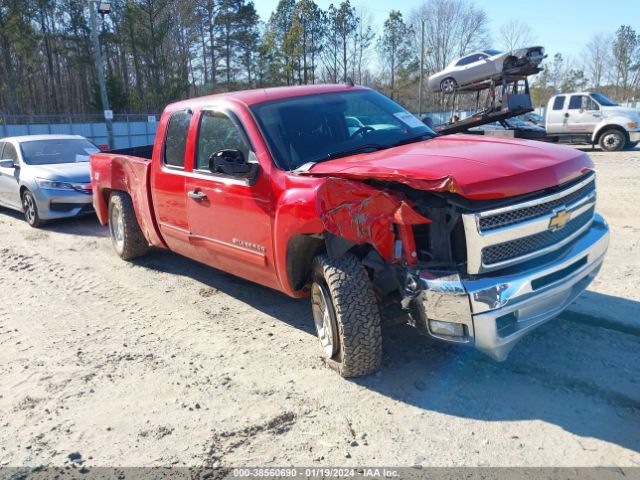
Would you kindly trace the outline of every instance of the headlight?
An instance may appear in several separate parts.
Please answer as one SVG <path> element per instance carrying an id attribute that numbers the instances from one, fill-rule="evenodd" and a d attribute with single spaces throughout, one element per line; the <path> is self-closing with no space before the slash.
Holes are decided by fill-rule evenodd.
<path id="1" fill-rule="evenodd" d="M 629 129 L 634 129 L 638 127 L 638 122 L 629 122 L 628 121 L 627 126 Z"/>
<path id="2" fill-rule="evenodd" d="M 39 187 L 44 189 L 63 190 L 73 190 L 74 188 L 72 184 L 68 183 L 49 180 L 48 179 L 36 178 L 36 182 Z"/>

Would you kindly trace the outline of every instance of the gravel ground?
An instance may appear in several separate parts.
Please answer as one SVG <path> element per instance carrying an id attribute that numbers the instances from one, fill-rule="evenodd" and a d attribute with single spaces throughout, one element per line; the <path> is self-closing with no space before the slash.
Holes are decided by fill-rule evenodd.
<path id="1" fill-rule="evenodd" d="M 403 326 L 385 330 L 384 359 L 380 373 L 354 381 L 344 380 L 324 366 L 313 330 L 308 300 L 298 301 L 166 252 L 156 251 L 132 265 L 117 259 L 106 232 L 93 218 L 51 224 L 40 230 L 30 229 L 16 212 L 0 211 L 0 283 L 4 297 L 0 304 L 0 466 L 63 465 L 72 458 L 85 460 L 87 466 L 318 466 L 322 465 L 439 466 L 640 466 L 640 328 L 640 256 L 638 252 L 640 225 L 640 151 L 607 154 L 592 152 L 599 174 L 599 209 L 612 225 L 611 250 L 599 278 L 566 315 L 543 326 L 521 341 L 505 363 L 497 363 L 471 350 L 437 344 Z"/>

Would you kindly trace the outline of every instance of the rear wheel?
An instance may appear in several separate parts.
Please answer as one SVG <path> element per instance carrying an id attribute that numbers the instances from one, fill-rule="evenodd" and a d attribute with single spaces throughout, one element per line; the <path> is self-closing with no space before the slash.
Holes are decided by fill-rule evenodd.
<path id="1" fill-rule="evenodd" d="M 39 216 L 38 211 L 37 205 L 34 198 L 32 193 L 28 190 L 24 190 L 22 197 L 22 203 L 23 211 L 25 219 L 30 226 L 36 228 L 40 227 L 43 223 Z"/>
<path id="2" fill-rule="evenodd" d="M 441 81 L 440 86 L 442 92 L 446 94 L 450 94 L 454 93 L 458 86 L 457 82 L 452 77 L 448 77 Z"/>
<path id="3" fill-rule="evenodd" d="M 137 221 L 132 201 L 128 194 L 121 192 L 116 192 L 111 195 L 109 203 L 109 227 L 113 246 L 117 254 L 124 260 L 131 260 L 144 255 L 148 252 L 149 246 L 147 241 Z"/>
<path id="4" fill-rule="evenodd" d="M 602 133 L 599 140 L 599 144 L 602 149 L 606 151 L 620 151 L 625 147 L 626 141 L 625 135 L 619 130 L 615 129 L 611 129 Z"/>
<path id="5" fill-rule="evenodd" d="M 313 318 L 323 351 L 331 367 L 336 369 L 342 377 L 354 377 L 366 375 L 378 370 L 381 362 L 382 345 L 381 321 L 376 297 L 366 270 L 357 257 L 351 254 L 347 254 L 339 259 L 332 259 L 327 255 L 320 255 L 314 260 L 313 279 L 311 290 L 311 299 Z"/>

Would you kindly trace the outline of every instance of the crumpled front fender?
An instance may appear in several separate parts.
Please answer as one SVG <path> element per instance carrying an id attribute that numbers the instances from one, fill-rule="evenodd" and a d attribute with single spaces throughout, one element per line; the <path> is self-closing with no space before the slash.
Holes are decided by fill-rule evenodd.
<path id="1" fill-rule="evenodd" d="M 406 226 L 431 223 L 429 219 L 416 212 L 402 194 L 378 189 L 357 181 L 338 178 L 328 177 L 318 189 L 316 199 L 316 205 L 318 216 L 322 221 L 326 231 L 358 244 L 372 244 L 383 258 L 391 262 L 394 258 L 394 244 L 396 237 L 394 229 L 394 224 Z"/>

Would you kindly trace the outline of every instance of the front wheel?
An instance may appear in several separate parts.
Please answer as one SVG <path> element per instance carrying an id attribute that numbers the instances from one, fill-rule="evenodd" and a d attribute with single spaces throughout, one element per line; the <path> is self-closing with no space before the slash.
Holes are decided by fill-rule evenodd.
<path id="1" fill-rule="evenodd" d="M 23 211 L 25 219 L 30 226 L 36 228 L 40 227 L 43 223 L 39 216 L 38 211 L 37 205 L 34 198 L 32 193 L 28 190 L 25 190 L 22 195 L 22 203 Z"/>
<path id="2" fill-rule="evenodd" d="M 619 130 L 615 129 L 611 129 L 602 133 L 599 140 L 599 144 L 601 148 L 605 151 L 611 152 L 615 151 L 619 151 L 623 149 L 626 143 L 626 139 L 624 134 Z"/>
<path id="3" fill-rule="evenodd" d="M 379 370 L 382 354 L 382 339 L 380 315 L 375 294 L 366 270 L 357 257 L 351 254 L 347 254 L 338 259 L 332 259 L 327 255 L 320 255 L 314 260 L 311 299 L 313 318 L 321 345 L 331 367 L 336 369 L 342 377 L 355 377 L 369 374 Z"/>
<path id="4" fill-rule="evenodd" d="M 110 196 L 109 207 L 109 227 L 113 246 L 117 254 L 124 260 L 131 260 L 144 255 L 148 252 L 149 245 L 137 221 L 133 204 L 131 198 L 128 194 L 121 192 L 115 192 Z"/>

